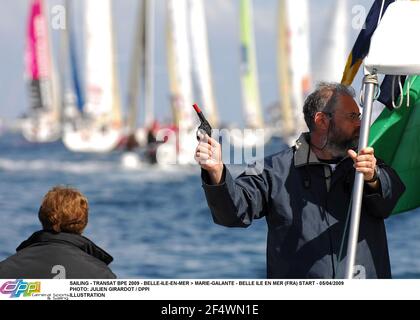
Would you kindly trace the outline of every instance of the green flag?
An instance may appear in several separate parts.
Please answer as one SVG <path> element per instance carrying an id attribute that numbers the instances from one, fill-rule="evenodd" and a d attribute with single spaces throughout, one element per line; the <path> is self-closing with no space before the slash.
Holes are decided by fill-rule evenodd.
<path id="1" fill-rule="evenodd" d="M 392 111 L 385 109 L 371 126 L 369 143 L 375 150 L 375 155 L 382 159 L 396 171 L 406 186 L 406 190 L 400 199 L 393 213 L 399 213 L 420 207 L 420 76 L 414 76 L 407 78 L 403 92 L 403 102 L 401 107 Z M 409 107 L 407 107 L 407 99 L 409 99 Z"/>

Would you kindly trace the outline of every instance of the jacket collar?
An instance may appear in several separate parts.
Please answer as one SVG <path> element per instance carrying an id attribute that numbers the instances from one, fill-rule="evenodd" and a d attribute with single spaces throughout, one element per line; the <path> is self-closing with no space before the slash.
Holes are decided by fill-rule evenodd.
<path id="1" fill-rule="evenodd" d="M 310 138 L 309 131 L 301 134 L 299 138 L 298 138 L 294 147 L 295 152 L 294 155 L 294 163 L 295 167 L 301 167 L 307 165 L 319 164 L 322 165 L 328 165 L 325 163 L 320 161 L 310 147 L 308 142 Z M 349 156 L 345 156 L 338 164 L 342 163 L 349 159 Z M 309 153 L 309 160 L 308 157 L 308 151 Z"/>
<path id="2" fill-rule="evenodd" d="M 110 263 L 113 261 L 113 257 L 92 242 L 92 241 L 85 237 L 77 234 L 65 233 L 66 232 L 56 233 L 54 232 L 41 230 L 34 233 L 26 240 L 19 245 L 16 251 L 19 251 L 25 248 L 32 246 L 49 243 L 59 243 L 73 246 L 77 247 L 86 253 L 94 257 L 99 259 L 108 265 Z"/>
<path id="3" fill-rule="evenodd" d="M 302 133 L 299 138 L 298 138 L 294 147 L 295 152 L 294 157 L 294 163 L 295 167 L 299 167 L 310 164 L 322 164 L 318 159 L 314 152 L 311 150 L 308 142 L 309 138 L 309 132 L 305 132 L 307 133 Z M 308 152 L 309 154 L 309 160 L 308 157 Z"/>

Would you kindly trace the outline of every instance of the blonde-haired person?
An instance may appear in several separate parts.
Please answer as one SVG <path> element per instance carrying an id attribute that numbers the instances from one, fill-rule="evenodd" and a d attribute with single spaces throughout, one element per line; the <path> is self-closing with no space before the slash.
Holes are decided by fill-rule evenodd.
<path id="1" fill-rule="evenodd" d="M 36 232 L 18 246 L 16 253 L 0 263 L 0 278 L 31 278 L 36 279 L 59 278 L 78 279 L 97 278 L 117 278 L 108 266 L 114 260 L 110 255 L 96 245 L 92 241 L 81 235 L 88 222 L 88 213 L 89 207 L 87 198 L 77 189 L 67 187 L 55 186 L 45 195 L 38 214 L 39 219 L 42 225 L 42 230 Z"/>

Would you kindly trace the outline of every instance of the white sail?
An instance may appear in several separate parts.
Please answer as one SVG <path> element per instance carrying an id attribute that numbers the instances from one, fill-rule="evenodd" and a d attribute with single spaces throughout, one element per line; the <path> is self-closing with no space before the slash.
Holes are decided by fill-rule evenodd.
<path id="1" fill-rule="evenodd" d="M 290 102 L 294 116 L 294 133 L 287 138 L 290 145 L 297 138 L 300 132 L 307 131 L 307 127 L 304 121 L 302 111 L 304 100 L 309 93 L 311 86 L 309 27 L 309 13 L 307 0 L 280 0 L 285 2 L 285 9 L 287 17 L 288 54 L 286 63 L 288 66 L 288 74 L 287 81 L 289 81 L 288 87 L 290 94 Z"/>
<path id="2" fill-rule="evenodd" d="M 65 144 L 70 150 L 84 152 L 108 152 L 115 148 L 120 140 L 121 136 L 121 110 L 119 102 L 119 93 L 116 74 L 117 74 L 114 48 L 114 33 L 112 19 L 111 0 L 85 0 L 86 54 L 85 70 L 86 100 L 84 108 L 84 122 L 77 127 L 67 127 L 64 134 L 63 140 Z"/>
<path id="3" fill-rule="evenodd" d="M 115 111 L 118 118 L 121 116 L 117 107 L 116 80 L 115 76 L 116 72 L 116 68 L 114 55 L 113 30 L 111 11 L 111 0 L 86 0 L 85 5 L 86 41 L 86 98 L 85 113 L 95 118 L 102 117 L 107 118 L 112 116 Z"/>
<path id="4" fill-rule="evenodd" d="M 218 128 L 219 124 L 219 120 L 212 82 L 209 54 L 207 30 L 205 13 L 204 9 L 203 0 L 188 0 L 189 8 L 188 12 L 189 18 L 189 26 L 191 46 L 192 69 L 194 82 L 196 91 L 196 101 L 202 108 L 207 118 L 214 128 Z"/>
<path id="5" fill-rule="evenodd" d="M 329 16 L 333 19 L 328 21 L 327 20 L 326 31 L 324 32 L 325 38 L 320 42 L 322 47 L 320 51 L 322 59 L 321 63 L 316 65 L 317 69 L 315 73 L 317 81 L 340 82 L 342 77 L 343 66 L 346 64 L 346 59 L 348 51 L 347 48 L 347 36 L 348 32 L 347 27 L 347 16 L 346 12 L 347 2 L 346 0 L 336 0 L 331 13 Z"/>
<path id="6" fill-rule="evenodd" d="M 168 12 L 167 19 L 168 53 L 168 63 L 169 71 L 172 106 L 177 127 L 181 130 L 185 130 L 192 129 L 195 122 L 193 119 L 193 108 L 191 72 L 191 67 L 190 48 L 188 35 L 187 14 L 187 0 L 167 0 L 167 7 Z"/>
<path id="7" fill-rule="evenodd" d="M 169 139 L 169 141 L 159 147 L 157 151 L 157 159 L 158 163 L 187 164 L 193 161 L 194 150 L 192 149 L 195 143 L 195 129 L 197 121 L 194 117 L 192 105 L 193 103 L 193 96 L 191 73 L 191 50 L 189 36 L 188 11 L 188 0 L 167 0 L 167 22 L 166 26 L 167 36 L 167 57 L 169 73 L 169 80 L 171 96 L 171 103 L 173 114 L 174 124 L 178 130 L 176 138 Z"/>

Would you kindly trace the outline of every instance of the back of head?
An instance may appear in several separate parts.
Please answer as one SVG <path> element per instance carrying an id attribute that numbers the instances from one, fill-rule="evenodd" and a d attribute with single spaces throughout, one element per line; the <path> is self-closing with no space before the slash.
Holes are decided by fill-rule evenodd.
<path id="1" fill-rule="evenodd" d="M 38 215 L 44 230 L 59 232 L 63 232 L 81 234 L 86 226 L 88 221 L 88 202 L 85 196 L 76 189 L 65 187 L 56 186 L 49 191 L 44 197 Z"/>

